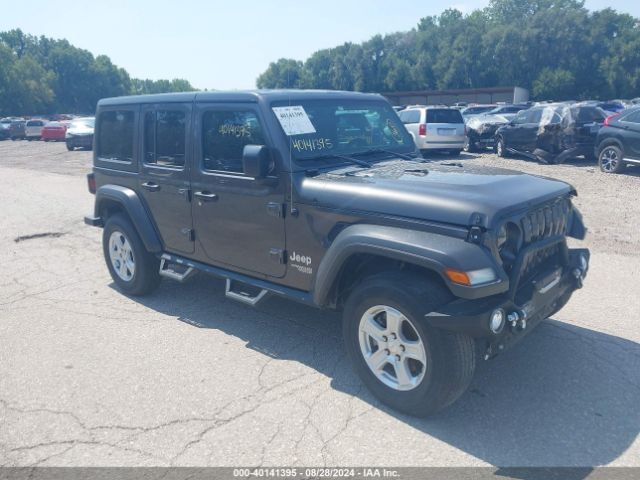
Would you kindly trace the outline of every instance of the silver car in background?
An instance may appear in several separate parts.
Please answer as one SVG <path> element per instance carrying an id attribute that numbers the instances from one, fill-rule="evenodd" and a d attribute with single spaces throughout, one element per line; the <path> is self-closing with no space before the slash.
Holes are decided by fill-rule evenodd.
<path id="1" fill-rule="evenodd" d="M 68 150 L 72 151 L 76 148 L 83 148 L 91 150 L 93 143 L 95 121 L 95 117 L 81 117 L 79 118 L 74 118 L 67 130 L 65 136 L 66 145 Z"/>
<path id="2" fill-rule="evenodd" d="M 445 107 L 417 106 L 411 106 L 398 113 L 399 117 L 411 135 L 417 147 L 423 155 L 432 151 L 446 151 L 456 155 L 460 153 L 464 147 L 466 138 L 464 120 L 459 110 Z"/>

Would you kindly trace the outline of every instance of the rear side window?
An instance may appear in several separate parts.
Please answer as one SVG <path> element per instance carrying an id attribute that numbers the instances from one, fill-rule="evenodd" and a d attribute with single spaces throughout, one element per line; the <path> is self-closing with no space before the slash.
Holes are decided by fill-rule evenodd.
<path id="1" fill-rule="evenodd" d="M 184 111 L 176 110 L 159 110 L 155 111 L 146 111 L 144 119 L 144 160 L 146 164 L 166 167 L 179 168 L 184 167 L 185 159 L 186 115 Z"/>
<path id="2" fill-rule="evenodd" d="M 637 110 L 623 117 L 621 120 L 625 122 L 634 123 L 640 123 L 640 110 Z"/>
<path id="3" fill-rule="evenodd" d="M 426 123 L 441 123 L 460 124 L 464 123 L 461 113 L 457 110 L 453 109 L 427 109 Z"/>
<path id="4" fill-rule="evenodd" d="M 98 126 L 99 132 L 97 146 L 97 155 L 101 160 L 125 162 L 130 163 L 133 157 L 134 144 L 134 112 L 126 110 L 114 110 L 112 111 L 106 111 L 101 113 L 98 120 Z"/>
<path id="5" fill-rule="evenodd" d="M 264 145 L 265 141 L 262 128 L 255 112 L 248 110 L 226 110 L 222 111 L 204 111 L 202 122 L 203 128 L 202 134 L 203 144 L 203 169 L 207 171 L 222 171 L 238 173 L 243 173 L 242 158 L 243 150 L 245 145 Z"/>
<path id="6" fill-rule="evenodd" d="M 606 118 L 605 112 L 601 109 L 597 107 L 579 107 L 576 113 L 572 112 L 575 116 L 575 120 L 580 123 L 601 122 Z"/>
<path id="7" fill-rule="evenodd" d="M 420 123 L 420 110 L 407 110 L 400 112 L 400 117 L 401 121 L 405 124 L 411 124 Z"/>

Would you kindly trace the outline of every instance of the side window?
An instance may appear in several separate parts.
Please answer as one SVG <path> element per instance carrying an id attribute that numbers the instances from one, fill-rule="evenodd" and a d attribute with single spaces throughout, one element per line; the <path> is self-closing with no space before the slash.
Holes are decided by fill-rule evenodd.
<path id="1" fill-rule="evenodd" d="M 203 169 L 207 171 L 222 171 L 239 173 L 243 172 L 242 157 L 244 146 L 253 144 L 258 145 L 265 144 L 262 128 L 256 114 L 250 110 L 233 111 L 229 110 L 222 111 L 206 111 L 203 115 L 202 121 L 203 161 Z"/>
<path id="2" fill-rule="evenodd" d="M 176 110 L 159 110 L 155 111 L 146 111 L 144 119 L 144 160 L 146 164 L 166 167 L 183 168 L 185 163 L 185 139 L 186 133 L 185 126 L 186 116 L 184 111 Z"/>
<path id="3" fill-rule="evenodd" d="M 120 110 L 102 112 L 98 119 L 98 123 L 97 156 L 103 160 L 112 161 L 131 162 L 133 158 L 134 118 L 134 111 Z"/>
<path id="4" fill-rule="evenodd" d="M 531 110 L 523 114 L 523 115 L 526 119 L 525 123 L 539 124 L 541 122 L 543 114 L 543 110 L 539 109 L 535 109 L 537 110 Z"/>
<path id="5" fill-rule="evenodd" d="M 516 115 L 513 119 L 513 123 L 516 124 L 523 124 L 527 122 L 527 113 L 522 111 Z"/>

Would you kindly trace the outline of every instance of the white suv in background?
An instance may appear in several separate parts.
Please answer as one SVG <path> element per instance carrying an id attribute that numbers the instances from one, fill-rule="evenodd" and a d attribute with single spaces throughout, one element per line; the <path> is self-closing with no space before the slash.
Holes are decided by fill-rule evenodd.
<path id="1" fill-rule="evenodd" d="M 413 138 L 418 149 L 424 154 L 430 151 L 447 151 L 453 154 L 459 154 L 465 146 L 465 126 L 463 118 L 459 110 L 446 107 L 414 106 L 410 106 L 398 113 L 401 120 Z"/>
<path id="2" fill-rule="evenodd" d="M 42 130 L 46 122 L 48 121 L 40 119 L 31 119 L 26 122 L 25 127 L 25 137 L 29 140 L 41 140 Z"/>

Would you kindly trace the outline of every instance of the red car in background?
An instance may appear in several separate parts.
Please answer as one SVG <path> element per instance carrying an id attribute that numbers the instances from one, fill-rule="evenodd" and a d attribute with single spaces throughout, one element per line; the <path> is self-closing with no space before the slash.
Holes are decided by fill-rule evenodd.
<path id="1" fill-rule="evenodd" d="M 67 126 L 61 122 L 52 121 L 54 122 L 49 122 L 44 126 L 42 130 L 41 135 L 42 140 L 47 141 L 64 141 L 66 132 Z"/>

